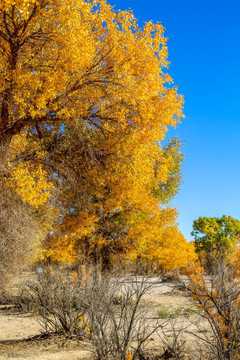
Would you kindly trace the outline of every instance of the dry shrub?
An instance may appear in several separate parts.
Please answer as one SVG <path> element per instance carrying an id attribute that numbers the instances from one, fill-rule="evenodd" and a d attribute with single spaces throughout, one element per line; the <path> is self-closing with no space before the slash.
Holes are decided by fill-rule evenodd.
<path id="1" fill-rule="evenodd" d="M 185 345 L 186 343 L 186 339 L 184 336 L 189 326 L 189 324 L 187 324 L 183 321 L 179 321 L 176 319 L 169 319 L 169 320 L 166 327 L 163 327 L 159 333 L 159 336 L 163 344 L 163 352 L 161 356 L 161 359 L 185 359 L 186 351 Z"/>
<path id="2" fill-rule="evenodd" d="M 129 280 L 124 280 L 114 279 L 108 276 L 95 273 L 86 291 L 86 312 L 85 316 L 89 331 L 88 335 L 94 347 L 95 356 L 99 360 L 109 360 L 144 359 L 143 351 L 151 336 L 160 328 L 165 326 L 153 320 L 150 311 L 150 307 L 141 300 L 151 286 L 143 279 L 133 278 Z"/>
<path id="3" fill-rule="evenodd" d="M 25 202 L 23 202 L 20 196 L 7 186 L 7 180 L 9 173 L 8 163 L 10 158 L 9 150 L 7 146 L 1 146 L 0 149 L 0 231 L 0 301 L 4 301 L 13 295 L 13 284 L 17 283 L 16 279 L 28 265 L 32 263 L 35 252 L 36 251 L 35 246 L 45 237 L 46 233 L 43 226 L 43 217 L 40 212 L 41 211 L 32 208 Z"/>
<path id="4" fill-rule="evenodd" d="M 60 273 L 56 271 L 46 270 L 39 278 L 38 280 L 32 281 L 26 284 L 19 299 L 19 305 L 23 310 L 32 312 L 38 315 L 39 321 L 43 328 L 44 332 L 62 333 L 68 336 L 71 335 L 77 335 L 81 337 L 84 333 L 86 326 L 83 317 L 85 313 L 85 295 L 84 288 L 82 285 L 82 281 L 77 277 L 75 273 Z"/>
<path id="5" fill-rule="evenodd" d="M 194 335 L 202 342 L 201 353 L 204 353 L 206 359 L 215 360 L 238 360 L 240 355 L 240 281 L 238 271 L 236 271 L 234 264 L 230 267 L 223 261 L 215 259 L 215 273 L 210 276 L 206 277 L 203 271 L 193 268 L 189 277 L 190 282 L 188 286 L 193 298 L 200 309 L 199 315 L 204 319 L 203 323 L 195 323 L 197 331 Z"/>
<path id="6" fill-rule="evenodd" d="M 71 273 L 63 272 L 59 274 L 53 271 L 46 271 L 38 280 L 27 283 L 20 298 L 20 306 L 27 311 L 31 311 L 37 314 L 45 332 L 61 332 L 68 336 L 72 335 L 83 336 L 91 341 L 95 358 L 99 360 L 125 360 L 144 359 L 144 349 L 151 337 L 156 331 L 164 326 L 166 322 L 158 319 L 153 319 L 153 313 L 149 307 L 142 299 L 151 286 L 144 279 L 132 278 L 127 280 L 123 278 L 117 278 L 108 273 L 101 273 L 96 266 L 86 270 L 83 266 L 80 272 Z"/>
<path id="7" fill-rule="evenodd" d="M 19 276 L 26 266 L 32 263 L 35 251 L 34 247 L 41 239 L 46 234 L 40 227 L 39 221 L 33 214 L 29 206 L 25 203 L 23 203 L 19 197 L 9 189 L 1 188 L 0 191 L 0 254 L 0 290 L 1 288 L 0 298 L 8 297 L 12 295 L 12 288 L 15 278 Z"/>

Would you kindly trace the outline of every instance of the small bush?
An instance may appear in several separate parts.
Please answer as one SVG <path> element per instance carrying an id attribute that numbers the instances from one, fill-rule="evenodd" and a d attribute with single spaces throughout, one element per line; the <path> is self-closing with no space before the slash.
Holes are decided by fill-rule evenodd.
<path id="1" fill-rule="evenodd" d="M 61 274 L 48 270 L 37 280 L 27 283 L 23 290 L 19 300 L 19 305 L 23 310 L 33 312 L 39 316 L 39 321 L 46 332 L 61 332 L 70 335 L 76 334 L 80 336 L 83 335 L 86 325 L 84 321 L 84 315 L 86 310 L 84 307 L 84 291 L 81 280 L 69 273 Z"/>
<path id="2" fill-rule="evenodd" d="M 181 308 L 164 307 L 163 307 L 157 311 L 158 317 L 163 318 L 161 319 L 173 318 L 178 316 L 182 314 L 183 313 L 183 309 Z"/>
<path id="3" fill-rule="evenodd" d="M 129 281 L 117 281 L 109 277 L 105 274 L 104 277 L 99 274 L 92 282 L 91 286 L 88 285 L 86 296 L 86 302 L 87 302 L 85 318 L 88 324 L 89 333 L 89 337 L 95 349 L 95 355 L 98 360 L 125 360 L 129 359 L 133 360 L 140 359 L 144 359 L 143 355 L 143 349 L 153 333 L 163 326 L 152 320 L 149 307 L 145 303 L 141 301 L 144 295 L 148 290 L 150 286 L 145 280 L 139 280 L 135 278 Z"/>

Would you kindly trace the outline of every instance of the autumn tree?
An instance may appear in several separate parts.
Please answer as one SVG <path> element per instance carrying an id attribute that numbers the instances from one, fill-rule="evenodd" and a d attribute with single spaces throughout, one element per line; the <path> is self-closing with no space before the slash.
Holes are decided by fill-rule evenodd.
<path id="1" fill-rule="evenodd" d="M 118 126 L 123 129 L 130 125 L 137 130 L 139 139 L 151 137 L 162 141 L 167 125 L 175 125 L 181 115 L 181 97 L 177 95 L 175 88 L 165 87 L 164 83 L 171 82 L 171 78 L 162 69 L 167 66 L 167 55 L 166 40 L 163 35 L 163 27 L 159 24 L 147 23 L 141 30 L 131 12 L 116 12 L 104 1 L 52 1 L 48 0 L 34 1 L 16 1 L 11 0 L 1 2 L 1 68 L 1 141 L 10 141 L 12 136 L 24 129 L 35 128 L 41 138 L 41 130 L 43 126 L 84 121 L 95 127 L 101 127 L 103 131 L 110 131 Z"/>
<path id="2" fill-rule="evenodd" d="M 40 0 L 36 1 L 4 0 L 0 5 L 0 142 L 10 153 L 6 174 L 3 178 L 4 189 L 10 189 L 32 208 L 43 212 L 50 204 L 55 210 L 51 216 L 53 228 L 46 239 L 43 256 L 62 261 L 76 261 L 82 253 L 108 265 L 111 254 L 139 252 L 145 242 L 147 247 L 147 231 L 162 234 L 162 229 L 172 229 L 172 237 L 176 235 L 176 211 L 163 206 L 176 192 L 181 181 L 180 170 L 182 159 L 179 140 L 174 139 L 162 150 L 161 143 L 165 136 L 168 126 L 176 126 L 182 115 L 182 98 L 171 84 L 172 80 L 166 71 L 168 65 L 166 41 L 162 25 L 148 22 L 141 29 L 131 11 L 116 11 L 104 0 L 87 1 L 83 0 Z M 162 238 L 160 234 L 155 243 L 157 249 Z M 177 235 L 180 242 L 185 240 Z M 150 232 L 149 243 L 153 239 Z"/>
<path id="3" fill-rule="evenodd" d="M 91 129 L 91 134 L 86 145 L 86 136 L 83 148 L 92 148 L 91 142 L 95 143 L 95 154 L 98 154 L 98 161 L 94 155 L 87 165 L 83 159 L 75 166 L 82 176 L 76 184 L 72 184 L 65 195 L 67 207 L 62 205 L 63 216 L 59 231 L 47 239 L 45 249 L 45 255 L 56 261 L 82 261 L 87 257 L 96 262 L 101 261 L 107 268 L 113 259 L 129 257 L 133 260 L 141 259 L 152 261 L 166 268 L 172 268 L 186 266 L 188 260 L 194 256 L 194 251 L 192 246 L 188 244 L 177 228 L 175 221 L 177 214 L 176 210 L 163 205 L 159 208 L 161 197 L 153 194 L 152 189 L 162 183 L 167 175 L 165 171 L 167 162 L 163 163 L 161 172 L 162 180 L 155 177 L 155 171 L 151 156 L 146 150 L 145 146 L 137 147 L 125 155 L 125 141 L 116 143 L 117 148 L 121 145 L 121 152 L 114 150 L 109 154 L 102 152 L 103 141 L 101 137 L 97 140 Z M 83 132 L 83 128 L 77 135 L 75 131 L 77 147 Z M 172 164 L 171 156 L 164 153 L 164 159 L 168 159 L 168 164 Z M 71 148 L 74 149 L 74 137 L 72 132 L 71 139 Z M 163 153 L 161 149 L 156 147 L 159 153 L 159 159 Z M 69 155 L 75 152 L 69 149 Z M 130 146 L 130 137 L 127 137 Z M 153 152 L 154 146 L 149 150 Z M 166 196 L 170 196 L 166 190 Z"/>

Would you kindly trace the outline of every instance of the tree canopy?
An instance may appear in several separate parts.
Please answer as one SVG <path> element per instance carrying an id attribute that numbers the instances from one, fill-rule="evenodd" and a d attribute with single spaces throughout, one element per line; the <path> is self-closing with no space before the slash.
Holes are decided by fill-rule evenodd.
<path id="1" fill-rule="evenodd" d="M 3 150 L 6 169 L 3 179 L 4 187 L 13 191 L 33 209 L 34 216 L 45 220 L 41 222 L 48 235 L 45 239 L 42 256 L 58 261 L 77 261 L 84 255 L 108 266 L 111 256 L 122 254 L 135 258 L 136 254 L 153 259 L 164 266 L 170 266 L 166 259 L 171 257 L 178 243 L 186 249 L 184 255 L 178 254 L 178 265 L 186 264 L 186 259 L 194 257 L 194 252 L 177 229 L 176 221 L 177 211 L 166 205 L 178 190 L 181 180 L 180 168 L 183 159 L 180 140 L 174 138 L 163 149 L 161 145 L 169 126 L 177 126 L 182 116 L 183 101 L 166 70 L 168 65 L 166 40 L 162 25 L 148 22 L 141 29 L 131 11 L 116 11 L 104 0 L 33 0 L 29 1 L 15 0 L 3 0 L 0 4 L 0 143 Z M 47 222 L 43 215 L 50 206 L 51 211 Z M 169 249 L 163 259 L 163 249 Z"/>
<path id="2" fill-rule="evenodd" d="M 201 217 L 193 222 L 193 230 L 192 234 L 195 239 L 195 245 L 197 252 L 204 251 L 209 254 L 215 254 L 218 256 L 220 255 L 226 257 L 229 253 L 231 254 L 239 240 L 240 232 L 240 221 L 230 216 L 223 215 L 221 218 L 213 217 Z"/>

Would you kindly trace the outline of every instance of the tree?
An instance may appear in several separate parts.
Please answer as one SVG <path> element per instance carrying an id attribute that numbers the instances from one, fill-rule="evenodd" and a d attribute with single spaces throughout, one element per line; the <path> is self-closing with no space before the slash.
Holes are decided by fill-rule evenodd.
<path id="1" fill-rule="evenodd" d="M 181 181 L 180 168 L 182 160 L 179 140 L 173 140 L 162 150 L 161 143 L 169 126 L 176 126 L 182 115 L 183 97 L 177 94 L 177 89 L 169 84 L 173 81 L 165 70 L 168 64 L 166 41 L 161 24 L 146 23 L 141 29 L 130 11 L 116 11 L 104 0 L 41 0 L 35 1 L 5 0 L 0 3 L 0 107 L 0 143 L 10 151 L 7 174 L 3 179 L 5 189 L 10 188 L 32 207 L 41 211 L 50 204 L 55 210 L 53 228 L 46 239 L 44 255 L 55 259 L 76 260 L 82 253 L 108 265 L 111 254 L 132 252 L 140 246 L 141 240 L 134 236 L 134 227 L 142 218 L 142 223 L 153 221 L 154 226 L 159 226 L 164 213 L 164 228 L 168 223 L 174 227 L 175 211 L 160 212 L 159 203 L 167 203 L 176 192 Z"/>
<path id="2" fill-rule="evenodd" d="M 227 259 L 226 258 L 232 254 L 238 241 L 240 233 L 240 221 L 230 216 L 223 215 L 221 218 L 213 217 L 201 217 L 193 222 L 193 232 L 191 233 L 195 239 L 195 247 L 197 252 L 204 251 L 206 254 L 210 254 Z"/>
<path id="3" fill-rule="evenodd" d="M 167 50 L 162 25 L 149 22 L 141 30 L 131 12 L 126 11 L 116 13 L 104 0 L 96 1 L 71 0 L 65 1 L 59 0 L 21 1 L 5 0 L 0 6 L 1 31 L 0 36 L 1 62 L 0 66 L 1 76 L 1 142 L 10 141 L 13 136 L 24 129 L 34 129 L 41 138 L 42 127 L 66 123 L 86 122 L 107 132 L 118 126 L 123 129 L 129 126 L 138 130 L 137 135 L 140 139 L 152 137 L 161 140 L 168 125 L 175 125 L 182 114 L 181 109 L 182 97 L 176 94 L 176 88 L 165 88 L 164 83 L 171 82 L 171 78 L 162 70 L 167 64 Z"/>
<path id="4" fill-rule="evenodd" d="M 94 158 L 88 162 L 88 168 L 83 160 L 77 163 L 77 168 L 83 177 L 64 194 L 66 206 L 62 206 L 62 220 L 59 231 L 48 238 L 45 244 L 45 255 L 56 261 L 83 261 L 86 257 L 96 262 L 100 261 L 108 267 L 120 257 L 123 259 L 129 256 L 133 259 L 140 258 L 151 260 L 161 265 L 165 268 L 172 268 L 186 265 L 188 259 L 194 256 L 194 252 L 177 229 L 175 223 L 177 212 L 173 209 L 164 207 L 160 210 L 158 203 L 159 199 L 152 195 L 152 189 L 153 185 L 157 186 L 159 182 L 155 180 L 151 156 L 144 156 L 146 149 L 142 147 L 138 149 L 137 147 L 127 154 L 127 162 L 124 155 L 124 147 L 120 153 L 113 150 L 111 154 L 102 154 L 98 146 L 103 144 L 103 140 L 99 142 L 92 132 L 89 141 L 94 141 L 95 151 L 99 153 L 99 162 Z M 71 138 L 71 147 L 75 147 L 73 132 Z M 135 167 L 134 164 L 137 160 L 140 165 Z M 187 255 L 188 246 L 191 254 Z M 75 143 L 79 144 L 78 136 Z M 88 144 L 89 150 L 93 146 Z M 162 150 L 159 149 L 159 157 Z M 118 161 L 115 161 L 118 153 Z M 69 150 L 70 155 L 73 150 Z"/>

